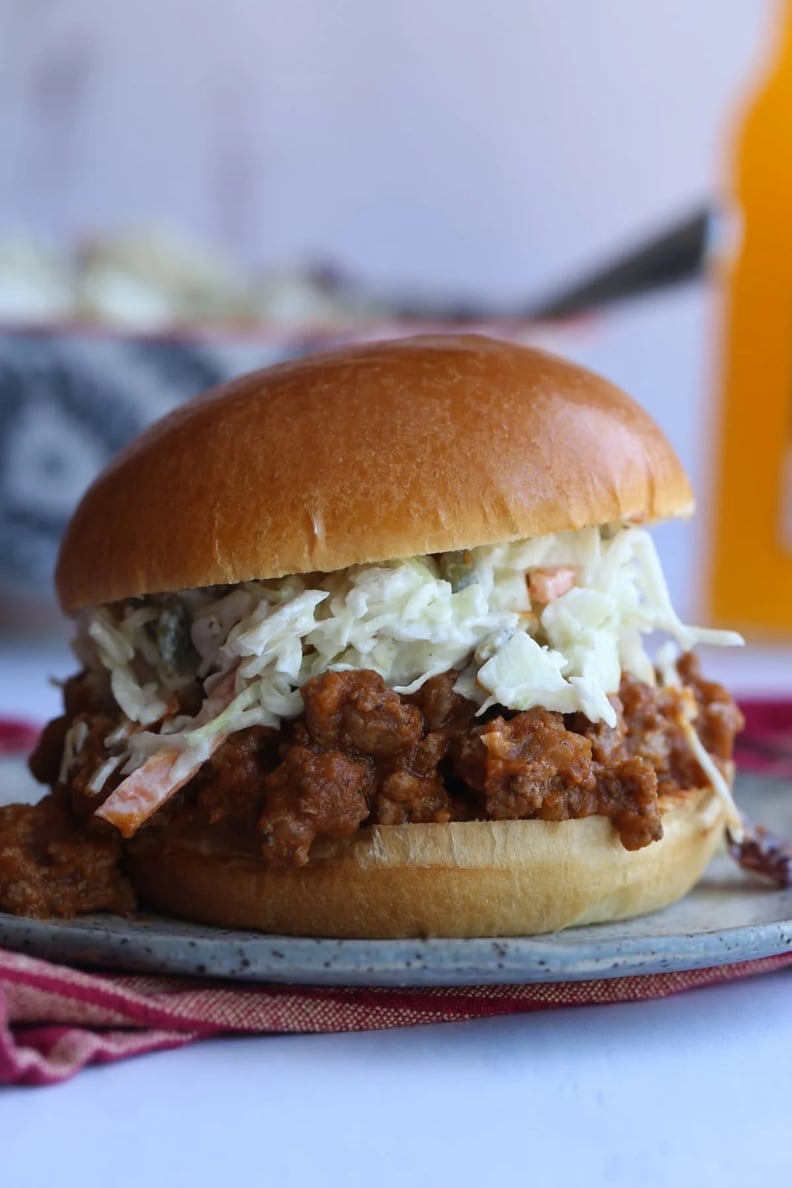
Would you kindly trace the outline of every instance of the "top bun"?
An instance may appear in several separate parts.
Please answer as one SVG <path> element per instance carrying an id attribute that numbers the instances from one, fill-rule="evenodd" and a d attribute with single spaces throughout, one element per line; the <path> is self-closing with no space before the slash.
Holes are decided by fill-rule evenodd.
<path id="1" fill-rule="evenodd" d="M 543 352 L 479 336 L 429 336 L 343 348 L 251 373 L 184 405 L 150 427 L 122 451 L 86 492 L 67 530 L 57 566 L 57 588 L 63 609 L 71 610 L 143 594 L 343 568 L 350 565 L 502 542 L 608 522 L 654 520 L 692 512 L 693 496 L 677 456 L 655 423 L 619 389 L 587 370 Z"/>

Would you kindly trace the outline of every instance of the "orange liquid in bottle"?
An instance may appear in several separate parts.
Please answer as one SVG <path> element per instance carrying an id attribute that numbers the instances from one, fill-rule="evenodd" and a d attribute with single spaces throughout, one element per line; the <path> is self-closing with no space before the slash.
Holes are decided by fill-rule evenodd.
<path id="1" fill-rule="evenodd" d="M 711 607 L 714 619 L 755 633 L 779 634 L 792 629 L 792 2 L 780 6 L 783 21 L 769 75 L 751 105 L 739 139 L 734 197 L 742 216 L 742 239 L 736 259 L 727 272 L 721 372 L 722 432 L 716 480 L 714 552 L 711 573 Z"/>

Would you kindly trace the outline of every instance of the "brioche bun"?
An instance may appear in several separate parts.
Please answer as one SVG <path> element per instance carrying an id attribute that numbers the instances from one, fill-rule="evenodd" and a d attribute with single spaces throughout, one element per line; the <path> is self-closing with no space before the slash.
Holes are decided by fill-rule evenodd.
<path id="1" fill-rule="evenodd" d="M 118 456 L 84 495 L 63 540 L 55 581 L 63 608 L 70 611 L 143 594 L 344 568 L 348 565 L 495 543 L 615 521 L 652 520 L 691 513 L 694 498 L 674 450 L 649 416 L 616 387 L 583 368 L 546 353 L 478 335 L 415 338 L 346 348 L 254 372 L 183 405 L 145 431 Z"/>
<path id="2" fill-rule="evenodd" d="M 57 588 L 64 609 L 73 610 L 139 595 L 345 568 L 350 565 L 485 545 L 612 522 L 649 521 L 692 512 L 693 496 L 678 459 L 656 424 L 620 390 L 583 368 L 536 350 L 472 335 L 412 339 L 353 347 L 255 372 L 186 404 L 147 430 L 118 457 L 86 493 L 65 535 L 57 569 Z M 697 881 L 723 833 L 723 802 L 706 788 L 664 798 L 664 838 L 630 853 L 609 819 L 485 821 L 367 827 L 346 841 L 316 843 L 306 866 L 283 871 L 249 856 L 223 851 L 215 833 L 169 836 L 167 828 L 142 831 L 129 846 L 127 862 L 135 886 L 145 906 L 207 924 L 288 934 L 337 937 L 482 936 L 530 934 L 646 913 L 677 899 Z"/>
<path id="3" fill-rule="evenodd" d="M 273 871 L 257 860 L 218 851 L 210 835 L 173 843 L 162 837 L 143 838 L 133 846 L 130 858 L 133 881 L 142 901 L 151 908 L 201 923 L 280 934 L 350 938 L 394 938 L 416 936 L 474 937 L 536 934 L 584 924 L 623 919 L 659 909 L 684 895 L 698 880 L 723 835 L 723 801 L 709 788 L 663 799 L 664 838 L 637 851 L 626 851 L 608 819 L 600 817 L 561 821 L 482 821 L 371 827 L 345 841 L 326 844 L 305 868 Z"/>

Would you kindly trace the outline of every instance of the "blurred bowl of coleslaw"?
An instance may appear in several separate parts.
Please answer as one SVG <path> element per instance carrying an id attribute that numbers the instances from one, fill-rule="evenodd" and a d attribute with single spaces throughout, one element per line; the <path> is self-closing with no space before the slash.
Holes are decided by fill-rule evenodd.
<path id="1" fill-rule="evenodd" d="M 0 631 L 59 630 L 60 621 L 52 590 L 52 576 L 61 534 L 83 490 L 113 455 L 145 425 L 196 394 L 238 374 L 323 347 L 368 338 L 396 337 L 443 324 L 404 322 L 386 303 L 372 299 L 330 268 L 287 269 L 245 274 L 216 252 L 161 231 L 139 231 L 87 240 L 66 256 L 26 233 L 0 238 Z M 499 335 L 550 347 L 559 331 L 533 323 L 496 327 Z"/>

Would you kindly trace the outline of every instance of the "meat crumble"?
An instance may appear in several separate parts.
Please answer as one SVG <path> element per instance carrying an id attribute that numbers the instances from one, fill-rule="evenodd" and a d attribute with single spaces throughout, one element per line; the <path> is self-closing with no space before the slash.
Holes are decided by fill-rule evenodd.
<path id="1" fill-rule="evenodd" d="M 159 809 L 131 843 L 122 843 L 116 831 L 93 814 L 121 777 L 111 775 L 100 795 L 90 791 L 91 777 L 106 757 L 102 740 L 119 723 L 118 710 L 96 698 L 85 675 L 74 677 L 65 687 L 65 715 L 46 727 L 30 763 L 34 775 L 53 790 L 38 806 L 0 807 L 0 909 L 33 916 L 68 915 L 95 910 L 129 911 L 135 905 L 132 889 L 124 874 L 124 850 L 165 829 L 173 837 L 211 828 L 222 843 L 259 857 L 274 868 L 306 865 L 316 840 L 351 836 L 365 826 L 476 820 L 537 819 L 555 821 L 598 815 L 609 818 L 627 850 L 640 849 L 663 836 L 659 797 L 702 786 L 708 782 L 690 749 L 679 721 L 692 692 L 697 706 L 696 728 L 703 745 L 721 769 L 728 761 L 743 717 L 724 687 L 702 677 L 695 657 L 688 653 L 678 664 L 682 687 L 653 687 L 626 676 L 611 701 L 617 717 L 615 727 L 540 708 L 519 712 L 496 708 L 477 718 L 475 705 L 455 692 L 456 671 L 434 677 L 412 696 L 398 695 L 373 671 L 325 672 L 302 687 L 304 713 L 274 729 L 255 726 L 232 735 L 186 786 Z M 83 744 L 69 769 L 68 782 L 60 782 L 65 733 L 78 717 L 83 723 Z"/>

